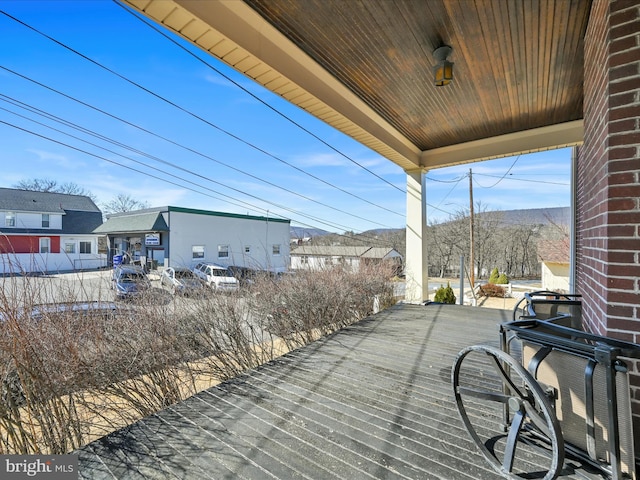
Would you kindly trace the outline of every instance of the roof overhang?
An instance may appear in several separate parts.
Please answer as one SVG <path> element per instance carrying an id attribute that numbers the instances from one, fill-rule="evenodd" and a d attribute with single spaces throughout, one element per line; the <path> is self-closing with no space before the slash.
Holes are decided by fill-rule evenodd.
<path id="1" fill-rule="evenodd" d="M 264 11 L 271 8 L 270 3 L 257 0 L 238 1 L 166 0 L 120 0 L 204 50 L 260 84 L 387 158 L 407 171 L 426 170 L 439 167 L 581 144 L 583 140 L 583 124 L 580 118 L 535 127 L 509 131 L 505 134 L 486 136 L 467 141 L 461 136 L 461 141 L 434 148 L 421 149 L 380 114 L 381 110 L 373 107 L 354 89 L 347 86 L 302 49 L 299 44 L 306 42 L 307 49 L 314 38 L 308 37 L 296 43 L 275 26 L 247 3 L 253 3 Z M 283 0 L 291 19 L 296 4 Z M 581 0 L 580 16 L 586 15 L 589 0 Z M 299 13 L 293 20 L 300 22 L 313 22 L 314 18 L 305 18 Z M 506 124 L 525 114 L 514 112 L 511 119 L 498 122 Z M 568 88 L 575 92 L 577 81 L 573 82 Z M 477 111 L 483 108 L 479 104 L 471 107 Z M 572 115 L 576 116 L 574 95 Z M 339 56 L 342 52 L 336 51 L 333 56 Z M 458 34 L 459 40 L 466 31 Z"/>

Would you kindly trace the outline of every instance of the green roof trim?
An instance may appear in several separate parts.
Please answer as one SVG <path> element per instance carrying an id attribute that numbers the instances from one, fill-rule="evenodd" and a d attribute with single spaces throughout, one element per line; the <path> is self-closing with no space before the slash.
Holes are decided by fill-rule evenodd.
<path id="1" fill-rule="evenodd" d="M 278 218 L 257 216 L 249 215 L 237 214 L 196 209 L 170 206 L 167 208 L 169 212 L 175 212 L 191 214 L 215 216 L 222 217 L 243 219 L 283 223 L 290 224 L 291 220 Z"/>

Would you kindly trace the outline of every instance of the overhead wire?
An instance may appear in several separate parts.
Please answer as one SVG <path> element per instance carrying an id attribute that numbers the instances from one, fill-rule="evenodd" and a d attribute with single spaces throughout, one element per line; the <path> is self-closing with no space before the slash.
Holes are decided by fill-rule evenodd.
<path id="1" fill-rule="evenodd" d="M 162 173 L 172 178 L 174 178 L 227 197 L 232 198 L 227 195 L 170 173 L 153 166 L 111 150 L 68 133 L 24 116 L 0 107 L 0 109 L 8 112 L 27 120 L 55 131 L 62 134 L 126 159 L 135 163 Z M 288 207 L 269 201 L 235 188 L 227 186 L 221 182 L 209 179 L 206 180 L 228 188 L 238 193 L 241 193 L 258 200 L 272 205 L 290 212 L 313 220 L 335 228 L 337 226 L 349 230 L 349 227 L 336 223 L 332 223 L 316 217 L 301 213 Z M 0 120 L 4 124 L 18 128 L 28 133 L 36 135 L 42 138 L 90 155 L 91 153 L 68 144 L 34 132 L 27 129 L 23 129 L 12 124 Z M 111 160 L 106 160 L 112 163 L 121 166 L 125 165 Z M 255 208 L 257 207 L 242 201 L 242 202 Z M 104 159 L 104 157 L 93 154 L 99 158 Z M 142 172 L 137 169 L 133 171 Z M 160 179 L 158 176 L 153 178 Z M 179 185 L 173 182 L 174 185 Z"/>
<path id="2" fill-rule="evenodd" d="M 432 181 L 440 183 L 459 183 L 462 179 L 467 178 L 467 174 L 466 174 L 451 180 L 444 180 L 432 178 L 425 175 L 426 180 Z"/>
<path id="3" fill-rule="evenodd" d="M 5 121 L 0 119 L 0 123 L 38 137 L 45 140 L 61 145 L 79 152 L 105 161 L 158 180 L 201 194 L 203 193 L 168 179 L 160 177 L 94 153 L 61 141 Z M 172 178 L 178 179 L 225 197 L 233 198 L 223 193 L 219 192 L 166 172 L 156 167 L 151 166 L 142 162 L 98 146 L 109 153 L 113 153 L 136 163 L 162 173 Z M 332 228 L 338 226 L 349 232 L 349 227 L 335 223 L 331 223 L 313 216 L 296 211 L 284 206 L 271 202 L 266 202 L 292 213 L 312 220 Z M 243 204 L 247 205 L 256 210 L 269 211 L 243 201 L 239 200 Z M 247 193 L 244 194 L 262 201 L 266 201 Z M 65 132 L 58 131 L 74 138 L 79 139 Z M 96 147 L 95 144 L 85 141 L 84 142 Z M 283 215 L 277 215 L 282 218 L 287 219 Z M 44 125 L 49 128 L 56 130 L 52 127 Z"/>
<path id="4" fill-rule="evenodd" d="M 68 126 L 74 129 L 82 132 L 143 156 L 186 173 L 217 184 L 227 187 L 227 185 L 209 178 L 203 175 L 163 159 L 127 145 L 108 137 L 47 112 L 8 96 L 0 93 L 0 99 L 15 106 L 32 112 Z M 332 206 L 280 186 L 244 171 L 220 162 L 224 165 L 238 172 L 257 180 L 319 205 L 370 223 L 379 226 L 385 227 L 385 225 Z M 2 109 L 11 113 L 15 113 L 8 110 Z"/>
<path id="5" fill-rule="evenodd" d="M 505 180 L 509 180 L 522 182 L 535 183 L 554 185 L 565 186 L 569 186 L 570 184 L 566 182 L 555 182 L 539 180 L 527 179 L 521 178 L 507 177 L 495 175 L 487 174 L 474 173 L 474 176 L 483 176 L 496 178 L 500 178 Z M 483 187 L 486 188 L 488 187 Z"/>
<path id="6" fill-rule="evenodd" d="M 68 144 L 6 122 L 0 122 L 28 133 L 86 154 L 91 155 L 108 162 L 151 177 L 209 197 L 225 201 L 230 204 L 268 213 L 269 210 L 257 206 L 212 189 L 175 175 L 143 162 L 121 154 L 86 140 L 37 121 L 4 108 L 0 107 L 0 109 L 22 118 L 98 148 L 164 174 L 172 178 L 177 179 L 219 195 L 226 198 L 222 198 L 207 194 L 175 182 L 167 180 L 144 171 L 127 166 L 113 160 L 86 151 Z M 315 225 L 303 222 L 296 218 L 296 222 L 302 225 L 316 228 L 318 223 L 333 228 L 339 227 L 347 231 L 353 230 L 351 227 L 328 221 L 321 218 L 302 213 L 279 204 L 265 200 L 254 195 L 247 194 L 249 196 L 288 211 L 294 215 L 302 216 L 314 221 Z M 34 109 L 37 113 L 83 132 L 143 155 L 149 155 L 141 151 L 127 146 L 109 138 L 50 114 L 34 107 L 28 106 Z M 215 183 L 245 195 L 247 193 L 224 184 L 201 176 L 205 180 Z M 364 234 L 360 234 L 362 238 L 374 241 L 378 239 Z M 6 102 L 18 107 L 22 106 L 3 100 Z M 3 94 L 0 94 L 1 97 L 10 98 Z M 173 167 L 180 168 L 166 161 Z M 27 105 L 22 102 L 15 100 L 20 104 Z M 282 215 L 276 214 L 282 218 L 286 218 Z"/>
<path id="7" fill-rule="evenodd" d="M 320 137 L 268 103 L 214 66 L 190 50 L 153 24 L 150 21 L 119 2 L 112 0 L 115 4 L 122 8 L 131 15 L 158 33 L 188 54 L 202 63 L 258 101 L 278 115 L 284 118 L 300 129 L 314 138 L 344 158 L 390 186 L 404 193 L 404 190 L 400 188 L 353 159 L 324 140 Z"/>
<path id="8" fill-rule="evenodd" d="M 494 187 L 498 185 L 509 173 L 513 168 L 518 161 L 520 159 L 521 155 L 517 155 L 510 167 L 500 179 L 492 185 L 488 186 L 483 186 L 476 182 L 476 184 L 482 188 L 486 188 L 489 189 Z"/>
<path id="9" fill-rule="evenodd" d="M 346 194 L 378 208 L 380 208 L 394 214 L 401 216 L 398 212 L 387 208 L 372 202 L 316 176 L 293 164 L 284 160 L 262 148 L 215 124 L 172 101 L 134 81 L 110 68 L 98 62 L 30 25 L 11 15 L 4 11 L 0 10 L 0 13 L 38 34 L 100 68 L 169 105 L 217 130 L 235 140 L 240 142 L 261 153 L 321 182 Z"/>
<path id="10" fill-rule="evenodd" d="M 132 123 L 120 117 L 116 116 L 65 93 L 48 86 L 36 80 L 21 74 L 4 66 L 0 65 L 0 69 L 8 72 L 28 81 L 64 97 L 116 120 L 124 123 L 129 126 L 133 127 L 151 135 L 164 139 L 166 138 Z M 169 142 L 186 149 L 192 152 L 217 162 L 219 161 L 208 156 L 190 148 L 182 145 L 169 139 L 165 139 Z M 347 230 L 353 230 L 350 226 Z"/>
<path id="11" fill-rule="evenodd" d="M 494 187 L 504 180 L 510 180 L 535 183 L 547 184 L 564 186 L 568 186 L 568 183 L 552 182 L 539 180 L 521 179 L 508 177 L 512 175 L 511 171 L 522 156 L 518 155 L 507 170 L 503 175 L 493 175 L 474 172 L 473 177 L 473 181 L 478 187 L 489 189 Z M 449 180 L 445 180 L 437 179 L 425 176 L 426 179 L 432 181 L 442 183 L 454 183 L 453 187 L 452 187 L 438 204 L 439 206 L 447 198 L 458 185 L 462 179 L 469 177 L 469 172 L 465 174 Z M 479 183 L 475 177 L 482 176 L 497 178 L 500 179 L 492 185 L 486 186 Z M 452 214 L 441 209 L 437 208 L 439 210 L 452 216 Z"/>

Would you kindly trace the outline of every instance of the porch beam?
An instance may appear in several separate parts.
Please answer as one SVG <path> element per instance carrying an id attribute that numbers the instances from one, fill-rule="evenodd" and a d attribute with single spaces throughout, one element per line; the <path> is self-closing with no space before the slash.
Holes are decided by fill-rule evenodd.
<path id="1" fill-rule="evenodd" d="M 584 138 L 584 120 L 575 121 L 562 123 L 488 138 L 429 150 L 422 152 L 420 163 L 423 168 L 430 169 L 474 162 L 547 150 L 582 145 Z"/>

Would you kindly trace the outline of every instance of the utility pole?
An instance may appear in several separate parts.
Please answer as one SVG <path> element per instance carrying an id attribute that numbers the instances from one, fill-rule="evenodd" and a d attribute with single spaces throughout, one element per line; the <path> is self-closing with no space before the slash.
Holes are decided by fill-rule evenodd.
<path id="1" fill-rule="evenodd" d="M 474 262 L 474 215 L 473 198 L 472 175 L 472 169 L 469 169 L 469 185 L 470 207 L 470 281 L 472 293 L 475 299 L 474 288 L 475 283 Z"/>

